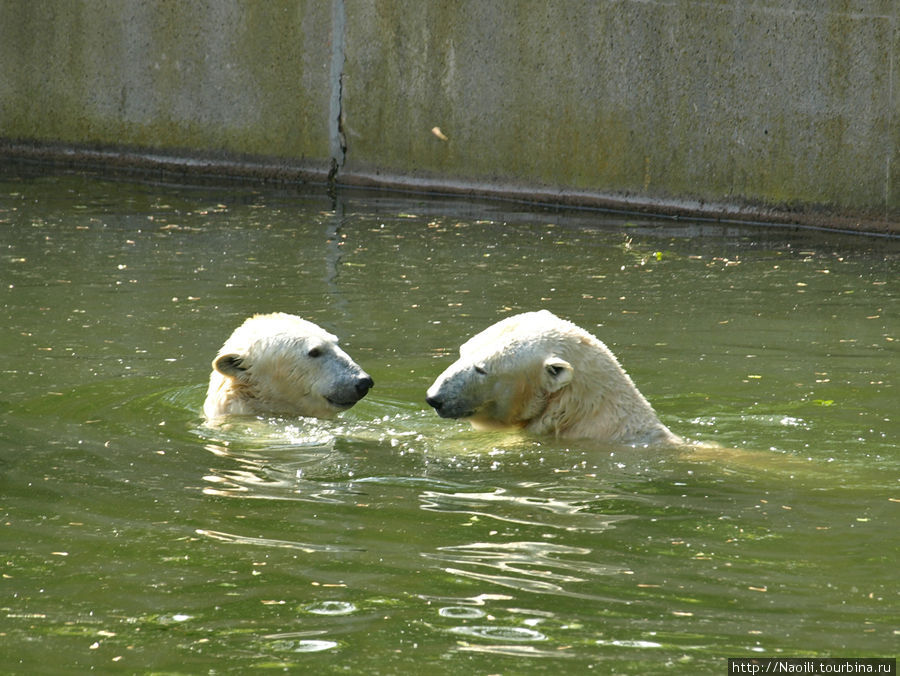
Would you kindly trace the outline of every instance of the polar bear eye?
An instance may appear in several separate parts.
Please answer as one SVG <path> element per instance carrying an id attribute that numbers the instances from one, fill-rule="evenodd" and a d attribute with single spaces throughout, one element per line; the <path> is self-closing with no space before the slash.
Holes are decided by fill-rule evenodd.
<path id="1" fill-rule="evenodd" d="M 307 353 L 310 358 L 317 358 L 321 356 L 322 352 L 321 348 L 317 347 L 313 347 Z"/>
<path id="2" fill-rule="evenodd" d="M 477 373 L 481 375 L 486 375 L 487 373 L 486 369 L 481 365 L 476 365 L 473 367 L 476 372 Z"/>

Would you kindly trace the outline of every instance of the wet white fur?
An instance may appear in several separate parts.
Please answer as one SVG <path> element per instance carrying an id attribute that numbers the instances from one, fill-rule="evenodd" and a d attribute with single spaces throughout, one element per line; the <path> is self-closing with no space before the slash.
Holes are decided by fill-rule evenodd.
<path id="1" fill-rule="evenodd" d="M 565 438 L 588 438 L 630 444 L 678 443 L 680 439 L 661 423 L 653 409 L 607 347 L 594 336 L 572 323 L 543 310 L 508 317 L 469 339 L 460 349 L 460 359 L 445 370 L 428 390 L 428 396 L 441 398 L 447 408 L 441 415 L 468 419 L 477 427 L 516 427 L 535 434 L 547 434 Z"/>
<path id="2" fill-rule="evenodd" d="M 354 391 L 357 380 L 366 373 L 338 346 L 338 338 L 311 322 L 291 314 L 273 313 L 251 317 L 235 330 L 223 345 L 213 363 L 207 395 L 203 410 L 208 420 L 228 415 L 285 415 L 329 418 L 353 405 L 360 396 Z"/>

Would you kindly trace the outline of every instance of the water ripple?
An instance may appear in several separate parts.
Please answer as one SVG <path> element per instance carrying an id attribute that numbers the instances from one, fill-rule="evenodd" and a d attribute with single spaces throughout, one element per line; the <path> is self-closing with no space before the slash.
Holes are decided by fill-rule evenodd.
<path id="1" fill-rule="evenodd" d="M 307 612 L 319 615 L 345 615 L 353 613 L 357 610 L 356 606 L 352 603 L 340 601 L 322 601 L 303 608 Z"/>
<path id="2" fill-rule="evenodd" d="M 315 553 L 324 552 L 328 553 L 345 552 L 355 552 L 366 551 L 361 548 L 344 547 L 332 545 L 321 545 L 291 541 L 256 537 L 245 536 L 217 531 L 201 529 L 197 529 L 195 533 L 216 540 L 228 543 L 299 550 L 308 553 Z"/>
<path id="3" fill-rule="evenodd" d="M 485 616 L 485 612 L 477 608 L 463 607 L 447 607 L 439 609 L 439 616 L 457 619 L 477 619 Z"/>
<path id="4" fill-rule="evenodd" d="M 529 592 L 591 598 L 600 597 L 568 590 L 566 585 L 589 582 L 594 577 L 625 573 L 625 568 L 595 562 L 562 558 L 566 556 L 585 556 L 591 553 L 591 549 L 539 542 L 511 542 L 507 543 L 478 543 L 440 548 L 438 552 L 421 554 L 426 558 L 450 564 L 444 568 L 447 573 Z"/>
<path id="5" fill-rule="evenodd" d="M 481 638 L 503 641 L 519 641 L 523 642 L 548 640 L 545 635 L 537 631 L 530 629 L 518 627 L 498 626 L 463 626 L 459 627 L 454 627 L 449 630 L 452 633 Z"/>
<path id="6" fill-rule="evenodd" d="M 659 648 L 663 647 L 663 644 L 653 641 L 639 640 L 596 640 L 597 645 L 635 648 L 645 649 L 648 648 Z"/>
<path id="7" fill-rule="evenodd" d="M 536 497 L 532 495 L 513 495 L 501 487 L 489 492 L 461 492 L 449 493 L 437 491 L 424 491 L 421 496 L 421 510 L 469 514 L 511 523 L 549 527 L 580 532 L 597 532 L 611 529 L 618 522 L 635 517 L 625 514 L 613 515 L 587 512 L 596 498 L 563 499 L 555 497 Z M 543 513 L 549 514 L 548 518 L 539 518 Z"/>
<path id="8" fill-rule="evenodd" d="M 535 658 L 549 657 L 554 659 L 574 657 L 573 653 L 567 653 L 563 652 L 558 649 L 550 650 L 543 650 L 531 645 L 507 645 L 503 644 L 497 645 L 473 644 L 465 643 L 454 648 L 454 652 L 466 652 L 499 655 L 512 657 Z"/>
<path id="9" fill-rule="evenodd" d="M 272 641 L 269 645 L 269 649 L 280 652 L 308 653 L 313 652 L 319 652 L 335 648 L 339 645 L 336 641 L 317 639 L 283 640 Z"/>

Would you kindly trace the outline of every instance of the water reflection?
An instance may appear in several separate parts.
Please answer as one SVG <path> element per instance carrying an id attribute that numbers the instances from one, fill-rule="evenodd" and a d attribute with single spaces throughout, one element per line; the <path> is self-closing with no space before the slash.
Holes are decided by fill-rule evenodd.
<path id="1" fill-rule="evenodd" d="M 563 635 L 570 633 L 573 628 L 552 612 L 536 608 L 509 607 L 508 602 L 515 598 L 509 595 L 484 593 L 474 597 L 454 598 L 422 596 L 429 604 L 439 604 L 438 616 L 455 624 L 439 622 L 435 629 L 459 637 L 451 652 L 476 653 L 542 658 L 574 657 L 577 653 L 569 650 L 573 647 L 566 644 Z M 528 644 L 545 642 L 551 645 L 545 648 Z"/>
<path id="2" fill-rule="evenodd" d="M 442 608 L 439 611 L 440 616 L 456 619 L 477 619 L 485 616 L 485 612 L 477 608 L 451 606 Z"/>
<path id="3" fill-rule="evenodd" d="M 321 545 L 268 538 L 247 536 L 203 529 L 196 529 L 197 534 L 210 539 L 231 544 L 248 545 L 270 548 L 297 550 L 306 553 L 337 553 L 355 551 L 365 551 L 361 548 L 340 546 L 331 544 Z"/>
<path id="4" fill-rule="evenodd" d="M 356 606 L 352 603 L 339 601 L 323 601 L 304 607 L 305 612 L 320 615 L 345 615 L 353 613 L 357 610 Z"/>
<path id="5" fill-rule="evenodd" d="M 280 639 L 269 642 L 264 648 L 277 652 L 308 653 L 334 649 L 340 645 L 335 641 L 316 639 L 301 639 L 297 640 L 287 639 Z"/>
<path id="6" fill-rule="evenodd" d="M 15 177 L 0 184 L 3 374 L 0 432 L 6 634 L 0 661 L 20 671 L 156 672 L 283 669 L 325 674 L 351 665 L 355 672 L 585 673 L 606 665 L 620 673 L 654 673 L 662 663 L 707 674 L 721 669 L 723 655 L 754 651 L 763 654 L 878 654 L 895 648 L 896 477 L 897 265 L 900 242 L 787 231 L 481 203 L 344 192 L 335 200 L 289 191 L 100 182 L 80 177 Z M 510 313 L 544 307 L 581 324 L 607 342 L 672 429 L 717 447 L 692 446 L 682 455 L 474 431 L 426 411 L 422 395 L 468 336 Z M 378 383 L 375 395 L 334 421 L 237 420 L 218 428 L 203 427 L 199 412 L 220 333 L 252 312 L 293 311 L 338 333 Z"/>
<path id="7" fill-rule="evenodd" d="M 534 646 L 508 645 L 504 644 L 496 645 L 482 645 L 467 643 L 463 643 L 453 648 L 453 652 L 472 653 L 479 653 L 489 655 L 497 655 L 511 657 L 519 657 L 525 659 L 541 658 L 564 659 L 575 657 L 574 653 L 563 652 L 558 648 L 540 649 Z"/>
<path id="8" fill-rule="evenodd" d="M 223 497 L 339 503 L 352 502 L 357 493 L 344 480 L 353 477 L 359 468 L 359 461 L 346 452 L 347 439 L 368 435 L 368 424 L 357 424 L 351 419 L 320 420 L 309 418 L 280 419 L 274 418 L 232 417 L 222 424 L 197 426 L 192 432 L 205 441 L 204 448 L 221 462 L 210 467 L 203 479 L 208 485 L 203 488 L 204 494 Z"/>
<path id="9" fill-rule="evenodd" d="M 440 562 L 447 573 L 500 586 L 534 593 L 551 594 L 597 599 L 602 597 L 572 590 L 571 586 L 589 582 L 597 577 L 627 573 L 624 567 L 588 561 L 582 558 L 592 553 L 591 549 L 540 542 L 522 541 L 499 543 L 477 543 L 442 547 L 436 552 L 422 554 L 425 558 Z"/>
<path id="10" fill-rule="evenodd" d="M 333 439 L 328 439 L 325 444 L 304 443 L 293 446 L 288 442 L 282 441 L 270 448 L 263 445 L 257 448 L 236 447 L 229 444 L 206 444 L 203 448 L 227 463 L 222 466 L 212 466 L 203 478 L 207 485 L 203 489 L 204 494 L 213 496 L 252 499 L 287 500 L 334 503 L 353 502 L 358 493 L 343 482 L 326 481 L 322 477 L 351 475 L 353 463 L 333 447 Z"/>
<path id="11" fill-rule="evenodd" d="M 651 648 L 662 648 L 663 644 L 654 641 L 640 640 L 601 640 L 596 641 L 597 644 L 603 646 L 612 646 L 632 648 L 642 649 Z"/>
<path id="12" fill-rule="evenodd" d="M 500 641 L 542 641 L 547 640 L 547 636 L 537 631 L 531 629 L 519 627 L 487 626 L 463 626 L 450 629 L 451 633 L 472 637 L 485 638 Z"/>
<path id="13" fill-rule="evenodd" d="M 528 487 L 532 490 L 513 492 L 505 487 L 486 492 L 456 492 L 424 491 L 421 497 L 423 510 L 469 514 L 476 517 L 496 520 L 509 523 L 585 532 L 600 532 L 613 527 L 617 523 L 633 517 L 626 514 L 607 515 L 592 512 L 595 502 L 620 496 L 591 494 L 580 494 L 570 499 L 532 495 L 534 487 Z M 542 513 L 553 515 L 541 519 Z M 553 491 L 553 486 L 544 488 Z"/>

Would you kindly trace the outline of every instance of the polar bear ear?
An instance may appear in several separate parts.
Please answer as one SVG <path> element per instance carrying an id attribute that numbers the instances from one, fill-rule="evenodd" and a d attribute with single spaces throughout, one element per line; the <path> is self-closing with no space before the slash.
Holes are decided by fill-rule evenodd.
<path id="1" fill-rule="evenodd" d="M 571 382 L 573 376 L 574 370 L 570 363 L 557 357 L 549 357 L 544 362 L 544 368 L 549 377 L 550 386 L 551 391 L 555 391 L 563 387 Z"/>
<path id="2" fill-rule="evenodd" d="M 213 368 L 220 373 L 227 376 L 237 378 L 243 377 L 246 372 L 247 368 L 242 357 L 238 354 L 230 353 L 217 356 L 213 363 Z"/>

